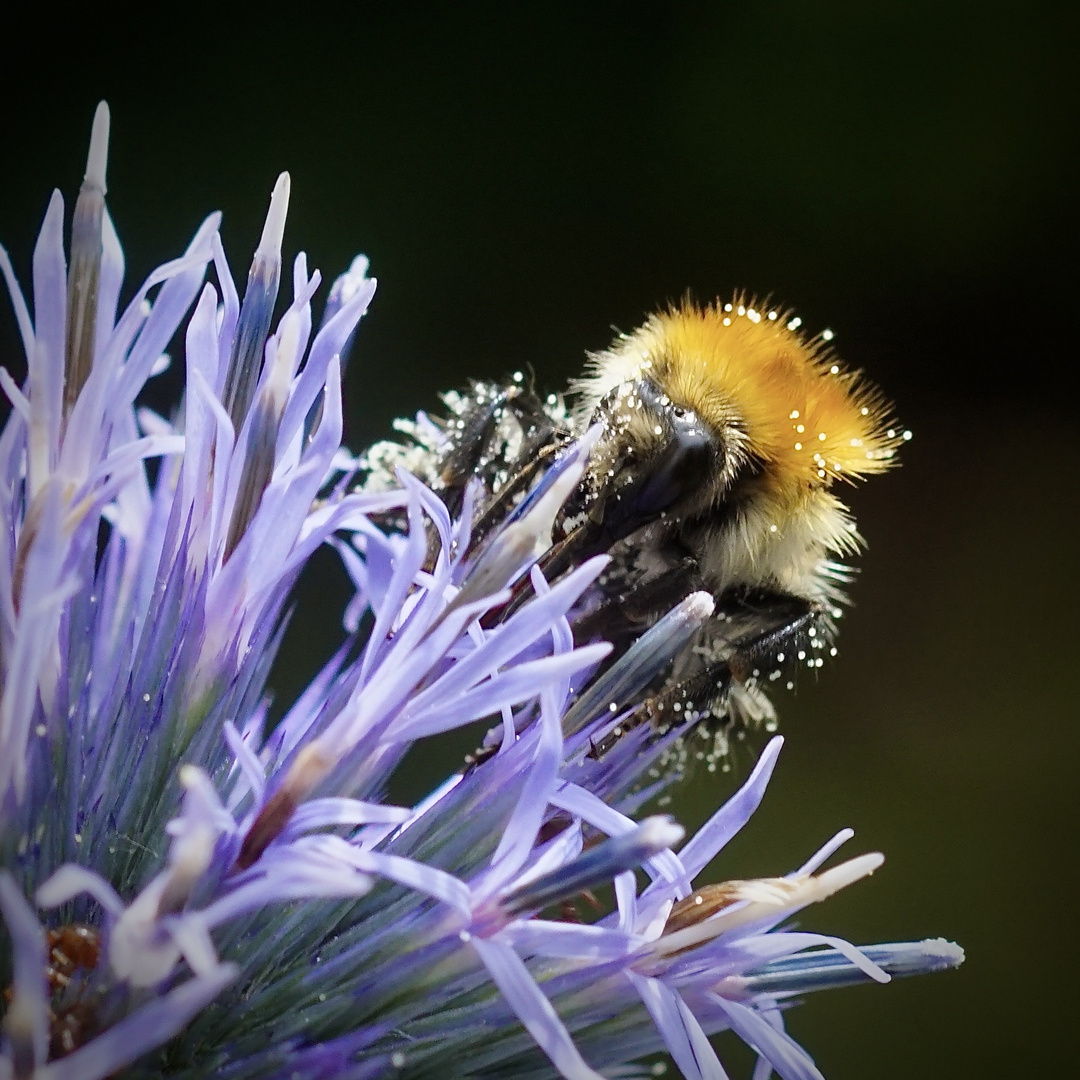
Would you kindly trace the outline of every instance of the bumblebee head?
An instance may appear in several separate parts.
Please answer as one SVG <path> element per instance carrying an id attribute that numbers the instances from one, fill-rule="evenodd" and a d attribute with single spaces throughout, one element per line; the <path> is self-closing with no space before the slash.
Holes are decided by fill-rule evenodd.
<path id="1" fill-rule="evenodd" d="M 712 516 L 751 497 L 781 520 L 840 479 L 851 481 L 888 468 L 904 436 L 889 426 L 889 405 L 857 372 L 844 370 L 828 345 L 828 334 L 808 341 L 797 332 L 800 321 L 774 309 L 761 310 L 738 296 L 731 302 L 701 308 L 687 303 L 653 316 L 633 334 L 621 336 L 609 349 L 591 357 L 590 374 L 576 384 L 580 422 L 601 423 L 603 430 L 579 492 L 566 508 L 566 519 L 588 517 L 613 541 L 662 516 L 672 521 Z"/>
<path id="2" fill-rule="evenodd" d="M 643 525 L 667 515 L 683 515 L 704 509 L 721 498 L 740 458 L 738 434 L 705 419 L 690 405 L 672 399 L 649 375 L 645 374 L 612 387 L 593 408 L 589 421 L 603 429 L 580 487 L 563 510 L 569 520 L 585 517 L 602 529 L 609 543 L 621 539 Z"/>

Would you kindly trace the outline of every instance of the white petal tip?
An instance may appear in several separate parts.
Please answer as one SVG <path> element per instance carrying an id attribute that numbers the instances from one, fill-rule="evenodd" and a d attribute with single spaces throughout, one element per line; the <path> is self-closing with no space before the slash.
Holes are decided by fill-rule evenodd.
<path id="1" fill-rule="evenodd" d="M 686 833 L 683 827 L 668 817 L 662 816 L 647 817 L 640 825 L 640 837 L 645 844 L 657 850 L 674 847 L 682 840 Z"/>
<path id="2" fill-rule="evenodd" d="M 715 608 L 715 600 L 709 592 L 699 591 L 689 595 L 683 603 L 686 616 L 696 621 L 702 621 L 712 615 Z"/>
<path id="3" fill-rule="evenodd" d="M 875 872 L 884 862 L 884 855 L 880 853 L 868 853 L 833 867 L 821 873 L 814 879 L 815 888 L 820 894 L 817 899 L 823 899 Z"/>
<path id="4" fill-rule="evenodd" d="M 104 195 L 106 188 L 106 173 L 110 127 L 110 113 L 108 105 L 105 101 L 100 101 L 95 111 L 84 179 L 85 185 L 100 189 Z"/>
<path id="5" fill-rule="evenodd" d="M 957 944 L 944 939 L 938 939 L 931 939 L 923 943 L 927 955 L 934 959 L 940 960 L 953 966 L 958 966 L 966 960 L 965 950 Z"/>
<path id="6" fill-rule="evenodd" d="M 271 197 L 273 203 L 274 200 L 280 198 L 285 200 L 286 209 L 291 190 L 291 178 L 288 171 L 284 171 L 278 175 Z"/>
<path id="7" fill-rule="evenodd" d="M 256 256 L 275 260 L 279 260 L 290 198 L 291 180 L 288 172 L 282 172 L 278 177 L 271 195 L 270 205 Z"/>

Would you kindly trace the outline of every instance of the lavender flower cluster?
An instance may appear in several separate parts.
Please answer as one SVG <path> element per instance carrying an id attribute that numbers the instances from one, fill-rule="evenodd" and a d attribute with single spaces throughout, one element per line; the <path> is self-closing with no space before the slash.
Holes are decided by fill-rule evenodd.
<path id="1" fill-rule="evenodd" d="M 332 286 L 316 330 L 311 306 L 321 277 L 295 258 L 289 307 L 273 328 L 290 178 L 280 177 L 241 300 L 212 214 L 180 257 L 155 269 L 120 312 L 124 257 L 104 202 L 109 113 L 99 106 L 65 256 L 63 198 L 54 192 L 32 259 L 32 314 L 3 250 L 0 259 L 25 353 L 25 380 L 0 371 L 11 412 L 0 436 L 0 1080 L 87 1080 L 121 1076 L 519 1078 L 655 1075 L 641 1059 L 666 1052 L 687 1079 L 726 1076 L 708 1036 L 731 1028 L 760 1055 L 755 1077 L 818 1078 L 812 1058 L 783 1031 L 784 1006 L 813 989 L 956 966 L 963 954 L 942 940 L 866 947 L 785 926 L 792 914 L 873 872 L 883 860 L 873 853 L 821 870 L 850 832 L 838 834 L 796 871 L 773 879 L 693 885 L 762 799 L 782 741 L 774 737 L 743 786 L 689 841 L 669 817 L 641 815 L 671 776 L 658 766 L 671 744 L 644 725 L 615 738 L 630 695 L 654 676 L 712 611 L 708 594 L 692 595 L 607 668 L 605 644 L 575 647 L 566 616 L 604 566 L 596 557 L 549 584 L 536 567 L 557 510 L 581 476 L 588 437 L 561 454 L 530 493 L 478 547 L 470 546 L 470 495 L 456 520 L 429 490 L 403 471 L 394 491 L 358 491 L 355 460 L 342 450 L 341 358 L 376 289 L 362 257 Z M 269 732 L 267 682 L 291 589 L 309 556 L 324 542 L 338 549 L 356 590 L 344 617 L 350 638 Z M 416 741 L 488 717 L 503 725 L 491 753 L 411 808 L 386 803 L 386 782 Z M 181 333 L 186 392 L 171 418 L 139 404 L 144 386 L 172 362 L 164 349 Z M 483 619 L 529 574 L 532 597 L 494 627 Z M 612 899 L 589 922 L 571 916 L 575 900 L 596 890 Z M 377 525 L 390 510 L 408 523 L 400 532 Z"/>

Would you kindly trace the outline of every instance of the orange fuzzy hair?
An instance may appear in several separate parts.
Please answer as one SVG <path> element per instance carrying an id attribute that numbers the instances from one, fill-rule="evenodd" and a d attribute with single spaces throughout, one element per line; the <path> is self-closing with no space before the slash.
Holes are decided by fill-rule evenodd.
<path id="1" fill-rule="evenodd" d="M 736 295 L 731 304 L 716 303 L 703 309 L 687 301 L 655 316 L 611 350 L 649 372 L 674 402 L 685 405 L 717 428 L 735 422 L 744 430 L 748 450 L 765 463 L 777 478 L 811 487 L 828 487 L 836 478 L 850 481 L 888 469 L 904 435 L 890 428 L 890 404 L 856 371 L 845 371 L 822 338 L 804 339 L 791 324 L 790 315 Z"/>

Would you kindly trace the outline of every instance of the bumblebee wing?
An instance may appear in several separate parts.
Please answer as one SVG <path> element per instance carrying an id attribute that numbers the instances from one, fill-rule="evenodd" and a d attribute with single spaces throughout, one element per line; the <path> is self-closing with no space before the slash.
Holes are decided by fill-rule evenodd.
<path id="1" fill-rule="evenodd" d="M 481 518 L 497 521 L 516 495 L 530 484 L 547 460 L 544 448 L 564 443 L 568 435 L 559 431 L 535 392 L 514 382 L 501 384 L 474 383 L 469 391 L 456 397 L 456 416 L 447 424 L 451 443 L 439 463 L 438 478 L 441 494 L 452 514 L 459 512 L 465 485 L 474 477 L 481 479 L 486 497 L 480 508 Z"/>

